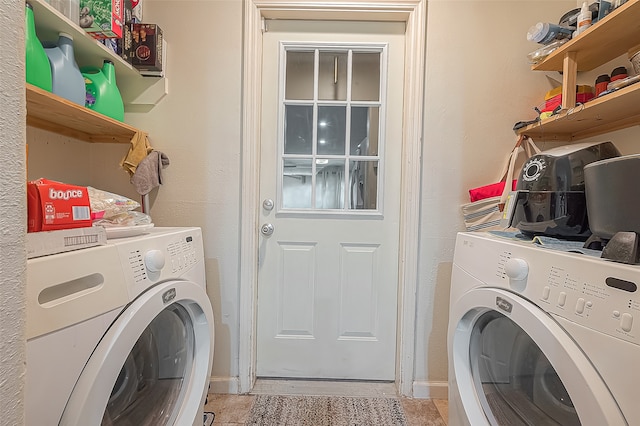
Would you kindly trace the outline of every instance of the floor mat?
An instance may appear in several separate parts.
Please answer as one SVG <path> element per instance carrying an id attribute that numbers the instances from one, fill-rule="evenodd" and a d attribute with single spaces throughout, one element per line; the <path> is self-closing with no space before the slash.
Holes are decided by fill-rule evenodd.
<path id="1" fill-rule="evenodd" d="M 215 418 L 215 414 L 212 412 L 205 412 L 204 415 L 204 426 L 211 426 L 213 423 Z"/>
<path id="2" fill-rule="evenodd" d="M 397 398 L 332 397 L 324 396 L 292 396 L 258 395 L 251 409 L 246 425 L 274 426 L 289 425 L 335 426 L 370 425 L 404 426 L 408 424 L 400 402 Z"/>

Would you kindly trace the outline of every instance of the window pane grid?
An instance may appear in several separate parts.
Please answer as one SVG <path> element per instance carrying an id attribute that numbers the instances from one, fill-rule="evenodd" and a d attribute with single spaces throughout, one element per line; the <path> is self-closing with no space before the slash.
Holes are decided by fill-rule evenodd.
<path id="1" fill-rule="evenodd" d="M 284 142 L 281 146 L 280 161 L 282 167 L 281 207 L 285 209 L 300 209 L 308 211 L 338 210 L 344 212 L 359 210 L 379 211 L 378 198 L 378 171 L 381 161 L 378 145 L 380 124 L 378 118 L 382 104 L 380 96 L 380 80 L 381 70 L 374 70 L 375 90 L 368 90 L 374 85 L 370 82 L 360 82 L 359 100 L 353 101 L 353 69 L 354 53 L 366 53 L 369 62 L 373 54 L 378 56 L 378 68 L 382 66 L 381 51 L 327 48 L 304 49 L 306 48 L 285 49 L 285 56 L 294 53 L 294 60 L 286 60 L 284 90 L 282 104 L 285 112 L 283 120 Z M 293 95 L 305 92 L 288 88 L 308 87 L 298 81 L 313 81 L 312 100 L 305 96 L 296 99 Z M 297 69 L 307 70 L 306 76 L 293 76 Z M 360 79 L 367 61 L 359 64 Z M 335 99 L 330 99 L 332 90 L 331 84 L 334 84 Z M 296 64 L 296 69 L 289 68 L 290 63 Z M 313 64 L 307 63 L 313 55 Z M 342 69 L 346 59 L 346 72 Z M 343 80 L 346 73 L 346 89 Z M 353 112 L 358 112 L 358 117 L 353 116 Z M 313 68 L 312 77 L 308 75 Z M 324 84 L 321 92 L 319 85 Z M 370 139 L 374 139 L 372 148 Z"/>

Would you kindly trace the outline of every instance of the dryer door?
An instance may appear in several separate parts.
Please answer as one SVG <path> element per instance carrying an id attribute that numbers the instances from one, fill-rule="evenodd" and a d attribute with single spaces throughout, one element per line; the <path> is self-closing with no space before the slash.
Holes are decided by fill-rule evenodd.
<path id="1" fill-rule="evenodd" d="M 213 353 L 213 315 L 209 300 L 204 290 L 194 283 L 186 281 L 170 281 L 151 288 L 141 295 L 122 312 L 103 337 L 85 367 L 65 408 L 60 425 L 134 425 L 139 426 L 192 425 L 202 408 L 208 387 Z"/>
<path id="2" fill-rule="evenodd" d="M 500 289 L 480 288 L 467 292 L 453 305 L 450 320 L 455 327 L 450 344 L 453 357 L 453 368 L 463 408 L 471 424 L 512 425 L 627 425 L 617 404 L 600 376 L 581 350 L 567 334 L 549 315 L 518 295 Z"/>

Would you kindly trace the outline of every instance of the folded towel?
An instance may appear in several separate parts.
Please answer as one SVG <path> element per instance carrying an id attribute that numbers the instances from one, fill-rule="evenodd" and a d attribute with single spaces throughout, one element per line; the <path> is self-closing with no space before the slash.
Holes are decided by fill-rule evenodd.
<path id="1" fill-rule="evenodd" d="M 130 180 L 137 192 L 141 195 L 146 195 L 154 188 L 162 184 L 162 169 L 166 168 L 169 164 L 169 159 L 164 153 L 157 151 L 152 151 L 144 158 L 140 162 Z"/>
<path id="2" fill-rule="evenodd" d="M 132 177 L 136 170 L 136 169 L 139 164 L 153 149 L 150 144 L 146 133 L 142 132 L 137 132 L 131 140 L 131 145 L 127 153 L 120 163 L 120 166 L 124 168 Z"/>

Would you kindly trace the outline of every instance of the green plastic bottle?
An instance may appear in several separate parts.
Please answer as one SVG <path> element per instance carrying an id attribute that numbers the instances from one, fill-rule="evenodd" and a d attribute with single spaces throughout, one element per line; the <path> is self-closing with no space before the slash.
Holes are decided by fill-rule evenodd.
<path id="1" fill-rule="evenodd" d="M 112 61 L 105 60 L 102 69 L 94 68 L 82 68 L 82 74 L 85 78 L 86 94 L 85 106 L 95 111 L 119 121 L 124 121 L 124 107 L 121 95 L 116 84 L 116 77 L 115 68 Z"/>
<path id="2" fill-rule="evenodd" d="M 26 81 L 31 84 L 41 88 L 50 92 L 52 91 L 52 75 L 49 60 L 41 43 L 36 34 L 34 15 L 32 7 L 29 3 L 26 3 L 25 28 L 25 50 L 26 56 L 25 60 L 26 76 Z"/>

